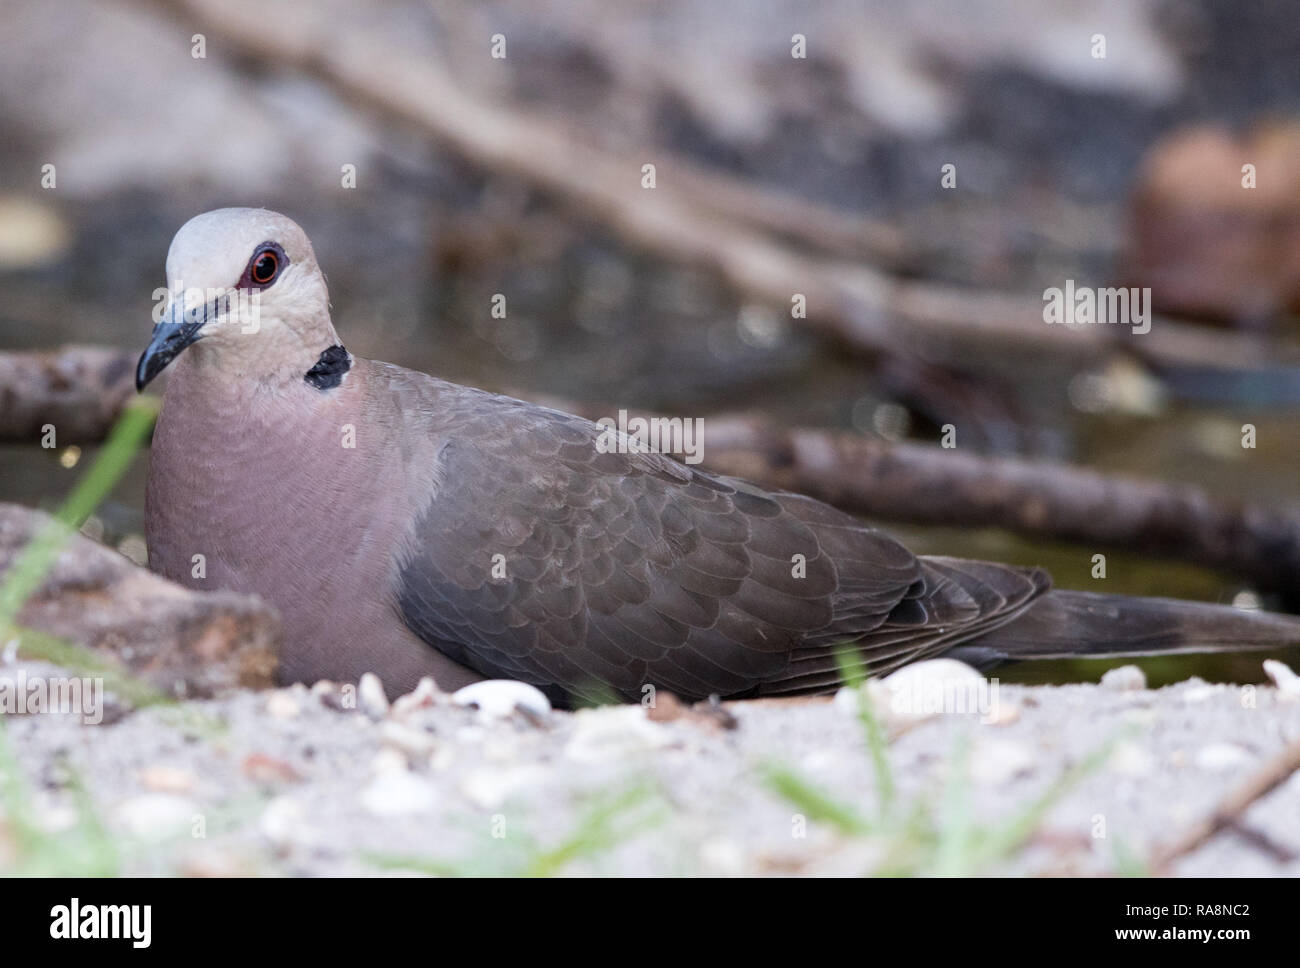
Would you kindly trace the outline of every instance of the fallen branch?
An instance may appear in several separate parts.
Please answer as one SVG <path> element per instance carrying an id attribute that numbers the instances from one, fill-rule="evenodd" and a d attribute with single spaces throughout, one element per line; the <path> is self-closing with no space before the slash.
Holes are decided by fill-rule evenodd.
<path id="1" fill-rule="evenodd" d="M 1158 875 L 1166 874 L 1174 861 L 1195 851 L 1224 829 L 1237 826 L 1248 808 L 1286 781 L 1300 769 L 1300 740 L 1292 743 L 1218 803 L 1211 813 L 1191 826 L 1173 842 L 1155 852 L 1151 861 L 1152 871 Z"/>
<path id="2" fill-rule="evenodd" d="M 748 299 L 788 309 L 796 292 L 807 297 L 807 325 L 857 350 L 961 364 L 972 342 L 1002 341 L 1014 349 L 1066 354 L 1086 364 L 1123 350 L 1164 366 L 1196 365 L 1249 370 L 1300 361 L 1300 345 L 1158 320 L 1146 336 L 1133 337 L 1125 326 L 1069 326 L 1044 324 L 1040 297 L 992 293 L 901 279 L 871 266 L 808 257 L 753 230 L 754 219 L 739 216 L 753 192 L 715 174 L 706 175 L 656 149 L 656 159 L 622 158 L 590 143 L 575 129 L 472 96 L 431 58 L 414 60 L 366 31 L 342 30 L 326 16 L 264 17 L 260 7 L 224 0 L 157 0 L 189 29 L 203 30 L 233 54 L 316 77 L 353 102 L 373 112 L 420 129 L 482 168 L 514 175 L 562 199 L 607 226 L 627 242 L 672 261 L 710 268 Z M 813 207 L 792 201 L 750 206 L 769 231 L 789 217 L 796 236 L 810 233 L 797 227 Z M 640 164 L 659 159 L 658 188 L 640 188 Z M 674 185 L 674 167 L 689 173 Z"/>

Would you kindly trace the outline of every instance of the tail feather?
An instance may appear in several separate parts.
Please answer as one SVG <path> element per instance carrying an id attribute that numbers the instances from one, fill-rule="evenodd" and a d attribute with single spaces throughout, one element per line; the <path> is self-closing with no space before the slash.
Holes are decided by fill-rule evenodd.
<path id="1" fill-rule="evenodd" d="M 1182 600 L 1112 595 L 1054 589 L 1036 600 L 1017 618 L 947 653 L 982 667 L 1013 660 L 1190 653 L 1252 651 L 1300 645 L 1300 617 Z"/>

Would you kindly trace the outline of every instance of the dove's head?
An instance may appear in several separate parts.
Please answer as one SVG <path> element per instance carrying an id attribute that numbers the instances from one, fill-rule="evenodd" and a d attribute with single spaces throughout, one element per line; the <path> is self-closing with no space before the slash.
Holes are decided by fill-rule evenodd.
<path id="1" fill-rule="evenodd" d="M 264 209 L 228 208 L 197 215 L 180 228 L 171 243 L 166 264 L 168 288 L 149 344 L 139 360 L 136 386 L 140 390 L 188 346 L 196 365 L 230 379 L 301 379 L 338 340 L 330 319 L 327 288 L 309 240 L 301 228 L 287 217 Z"/>

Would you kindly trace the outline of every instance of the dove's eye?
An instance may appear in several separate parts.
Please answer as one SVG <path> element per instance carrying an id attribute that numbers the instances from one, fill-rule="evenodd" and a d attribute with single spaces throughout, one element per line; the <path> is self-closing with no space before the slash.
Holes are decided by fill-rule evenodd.
<path id="1" fill-rule="evenodd" d="M 255 287 L 264 288 L 272 284 L 288 261 L 281 248 L 274 243 L 267 242 L 260 245 L 251 258 L 241 283 L 241 288 Z"/>
<path id="2" fill-rule="evenodd" d="M 273 252 L 263 252 L 252 265 L 251 277 L 254 281 L 263 284 L 271 281 L 278 270 L 278 259 Z"/>

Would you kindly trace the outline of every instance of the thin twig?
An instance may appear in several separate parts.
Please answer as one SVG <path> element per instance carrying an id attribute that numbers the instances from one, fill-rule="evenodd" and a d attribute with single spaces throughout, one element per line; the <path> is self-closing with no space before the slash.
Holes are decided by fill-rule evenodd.
<path id="1" fill-rule="evenodd" d="M 1292 743 L 1218 803 L 1208 815 L 1193 824 L 1171 843 L 1156 851 L 1150 863 L 1156 874 L 1166 874 L 1174 861 L 1199 849 L 1218 833 L 1238 823 L 1248 808 L 1282 784 L 1300 768 L 1300 740 Z"/>

